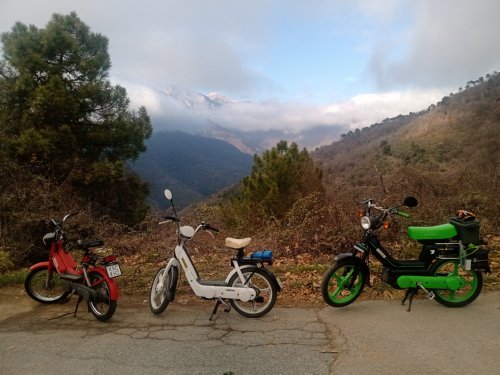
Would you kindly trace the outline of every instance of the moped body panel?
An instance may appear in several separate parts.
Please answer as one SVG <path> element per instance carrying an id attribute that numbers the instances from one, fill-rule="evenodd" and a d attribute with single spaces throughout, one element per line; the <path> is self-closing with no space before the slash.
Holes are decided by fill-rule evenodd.
<path id="1" fill-rule="evenodd" d="M 230 278 L 226 278 L 225 282 L 210 281 L 204 282 L 201 280 L 197 271 L 188 254 L 181 245 L 177 245 L 175 249 L 175 255 L 184 271 L 186 277 L 194 293 L 199 297 L 210 299 L 220 298 L 227 299 L 237 299 L 246 302 L 252 300 L 256 297 L 256 292 L 253 288 L 245 287 L 229 287 L 227 284 Z"/>
<path id="2" fill-rule="evenodd" d="M 458 276 L 417 276 L 419 275 L 412 276 L 408 275 L 398 277 L 397 284 L 401 289 L 423 287 L 427 289 L 443 289 L 456 290 L 461 288 L 465 285 L 465 281 L 462 277 Z"/>

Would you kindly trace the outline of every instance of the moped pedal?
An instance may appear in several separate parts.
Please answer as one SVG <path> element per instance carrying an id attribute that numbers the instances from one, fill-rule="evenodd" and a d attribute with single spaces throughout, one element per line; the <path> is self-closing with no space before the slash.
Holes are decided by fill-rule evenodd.
<path id="1" fill-rule="evenodd" d="M 424 286 L 419 283 L 417 283 L 417 286 L 421 288 L 426 293 L 426 297 L 430 300 L 434 299 L 435 297 L 435 295 L 433 291 L 431 290 L 432 291 L 427 290 Z"/>

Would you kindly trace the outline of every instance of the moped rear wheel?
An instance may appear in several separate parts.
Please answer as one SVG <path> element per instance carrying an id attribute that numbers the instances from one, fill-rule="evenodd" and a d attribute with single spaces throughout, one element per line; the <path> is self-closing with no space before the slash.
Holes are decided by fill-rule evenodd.
<path id="1" fill-rule="evenodd" d="M 327 304 L 334 307 L 344 307 L 354 302 L 362 292 L 365 284 L 366 274 L 363 268 L 359 268 L 358 272 L 355 272 L 357 266 L 359 267 L 355 261 L 348 259 L 331 266 L 324 275 L 321 286 L 322 297 Z"/>
<path id="2" fill-rule="evenodd" d="M 70 293 L 65 291 L 65 290 L 59 275 L 57 272 L 52 272 L 50 275 L 47 267 L 39 268 L 30 271 L 24 282 L 25 289 L 28 295 L 34 300 L 43 304 L 51 304 L 58 303 L 65 300 Z"/>
<path id="3" fill-rule="evenodd" d="M 237 272 L 232 276 L 228 283 L 228 287 L 247 287 L 254 288 L 257 293 L 255 300 L 245 302 L 240 300 L 229 300 L 230 303 L 235 310 L 240 314 L 249 318 L 256 318 L 261 317 L 268 313 L 275 305 L 277 297 L 277 288 L 274 280 L 272 280 L 268 273 L 258 268 L 249 268 L 241 270 L 245 281 L 243 284 Z"/>
<path id="4" fill-rule="evenodd" d="M 461 288 L 454 291 L 450 290 L 438 289 L 433 290 L 436 301 L 448 307 L 462 307 L 474 301 L 482 291 L 483 279 L 481 271 L 471 270 L 465 270 L 460 267 L 459 260 L 439 260 L 434 265 L 430 271 L 432 275 L 441 276 L 459 276 L 463 278 L 466 284 Z"/>
<path id="5" fill-rule="evenodd" d="M 116 309 L 117 305 L 117 301 L 111 299 L 110 288 L 107 281 L 101 274 L 97 273 L 89 273 L 89 278 L 91 285 L 95 285 L 91 288 L 96 290 L 99 296 L 99 300 L 95 302 L 89 301 L 88 305 L 92 313 L 97 320 L 102 321 L 106 321 L 110 319 L 113 315 Z"/>
<path id="6" fill-rule="evenodd" d="M 178 271 L 176 267 L 171 267 L 168 272 L 162 285 L 161 281 L 163 280 L 166 271 L 166 267 L 161 267 L 157 272 L 153 280 L 150 291 L 150 310 L 155 314 L 159 314 L 163 312 L 167 307 L 169 303 L 173 300 L 177 283 Z"/>

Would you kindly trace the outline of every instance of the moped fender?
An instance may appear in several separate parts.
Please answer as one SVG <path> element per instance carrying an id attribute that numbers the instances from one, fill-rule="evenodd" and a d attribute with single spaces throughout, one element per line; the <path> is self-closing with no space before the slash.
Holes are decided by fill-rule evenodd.
<path id="1" fill-rule="evenodd" d="M 274 283 L 278 292 L 280 292 L 282 289 L 279 284 L 276 278 L 276 277 L 273 272 L 264 267 L 259 268 L 266 273 L 271 279 Z"/>
<path id="2" fill-rule="evenodd" d="M 48 268 L 49 264 L 49 262 L 48 261 L 44 261 L 35 264 L 30 267 L 30 271 L 31 271 L 42 268 Z"/>
<path id="3" fill-rule="evenodd" d="M 94 267 L 89 273 L 89 274 L 94 273 L 98 273 L 107 281 L 110 291 L 110 295 L 111 299 L 115 301 L 118 300 L 119 296 L 119 290 L 117 285 L 114 279 L 108 277 L 106 270 L 102 267 Z"/>
<path id="4" fill-rule="evenodd" d="M 340 253 L 342 254 L 338 254 L 334 259 L 334 262 L 338 262 L 343 259 L 351 257 L 353 257 L 353 254 L 351 253 Z"/>

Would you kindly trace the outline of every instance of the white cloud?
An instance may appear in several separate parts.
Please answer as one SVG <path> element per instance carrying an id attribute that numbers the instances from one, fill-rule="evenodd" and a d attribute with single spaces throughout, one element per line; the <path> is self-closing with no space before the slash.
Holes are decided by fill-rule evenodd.
<path id="1" fill-rule="evenodd" d="M 401 36 L 405 38 L 396 41 L 399 45 L 388 45 L 385 40 L 379 43 L 373 54 L 370 68 L 381 88 L 414 87 L 452 87 L 454 91 L 466 82 L 497 70 L 500 64 L 500 51 L 497 47 L 500 43 L 500 25 L 497 18 L 500 13 L 500 3 L 496 0 L 469 1 L 443 0 L 437 1 L 423 0 L 410 4 L 415 23 Z M 396 50 L 405 51 L 395 57 L 390 55 Z"/>
<path id="2" fill-rule="evenodd" d="M 353 129 L 369 126 L 386 118 L 427 109 L 429 105 L 437 103 L 448 92 L 440 90 L 410 90 L 402 92 L 397 91 L 382 93 L 363 94 L 355 96 L 347 101 L 325 105 L 317 105 L 294 101 L 282 101 L 272 100 L 259 102 L 231 100 L 225 97 L 221 105 L 214 105 L 206 101 L 202 95 L 187 89 L 175 87 L 164 90 L 158 90 L 122 81 L 121 85 L 125 86 L 134 105 L 145 105 L 152 116 L 163 120 L 156 123 L 157 127 L 162 126 L 166 123 L 171 124 L 181 123 L 185 127 L 187 122 L 200 127 L 209 125 L 209 120 L 222 126 L 246 131 L 279 129 L 297 132 L 314 126 L 327 125 L 334 125 Z M 216 94 L 210 94 L 210 98 L 217 98 Z"/>
<path id="3" fill-rule="evenodd" d="M 325 111 L 328 116 L 337 119 L 337 122 L 347 125 L 352 129 L 365 127 L 381 121 L 386 118 L 394 117 L 400 114 L 404 115 L 413 112 L 417 112 L 427 109 L 429 105 L 437 103 L 448 92 L 441 90 L 410 90 L 406 91 L 395 91 L 383 93 L 363 94 L 358 95 L 344 102 L 328 106 Z"/>

